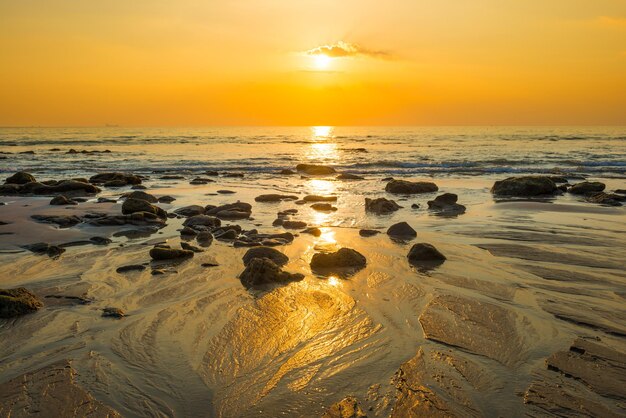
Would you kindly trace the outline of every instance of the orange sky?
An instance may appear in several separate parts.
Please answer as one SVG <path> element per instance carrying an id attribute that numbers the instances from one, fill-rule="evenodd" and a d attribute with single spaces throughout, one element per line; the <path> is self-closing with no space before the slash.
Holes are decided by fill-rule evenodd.
<path id="1" fill-rule="evenodd" d="M 537 125 L 603 124 L 626 125 L 626 1 L 622 0 L 446 0 L 398 0 L 385 2 L 370 0 L 223 0 L 109 0 L 105 1 L 53 0 L 5 0 L 0 3 L 0 126 L 35 125 L 94 125 L 113 124 L 139 126 L 258 125 Z M 325 53 L 334 57 L 319 59 Z"/>

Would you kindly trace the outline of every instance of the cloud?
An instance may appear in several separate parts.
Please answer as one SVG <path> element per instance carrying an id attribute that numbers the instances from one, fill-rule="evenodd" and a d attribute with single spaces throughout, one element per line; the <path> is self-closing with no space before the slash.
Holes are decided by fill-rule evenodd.
<path id="1" fill-rule="evenodd" d="M 364 48 L 361 45 L 340 41 L 334 44 L 324 45 L 305 51 L 305 54 L 314 56 L 317 55 L 325 55 L 334 58 L 361 56 L 367 56 L 377 58 L 390 58 L 391 54 L 386 51 L 372 50 Z"/>

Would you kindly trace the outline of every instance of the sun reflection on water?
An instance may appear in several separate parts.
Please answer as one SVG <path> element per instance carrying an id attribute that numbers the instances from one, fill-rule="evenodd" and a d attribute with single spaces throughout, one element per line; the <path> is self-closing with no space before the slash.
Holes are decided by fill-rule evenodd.
<path id="1" fill-rule="evenodd" d="M 312 135 L 314 140 L 325 140 L 331 138 L 334 128 L 331 126 L 313 126 L 312 128 L 311 126 Z"/>
<path id="2" fill-rule="evenodd" d="M 337 277 L 333 276 L 329 276 L 327 280 L 327 283 L 332 286 L 336 287 L 340 285 L 341 283 L 340 279 Z"/>

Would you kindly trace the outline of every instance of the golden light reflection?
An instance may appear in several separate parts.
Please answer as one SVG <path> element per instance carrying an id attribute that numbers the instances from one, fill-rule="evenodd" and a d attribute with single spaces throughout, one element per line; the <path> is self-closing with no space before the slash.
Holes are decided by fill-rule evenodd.
<path id="1" fill-rule="evenodd" d="M 312 128 L 311 126 L 312 135 L 314 140 L 325 140 L 331 138 L 334 128 L 331 126 L 313 126 Z"/>
<path id="2" fill-rule="evenodd" d="M 341 283 L 340 279 L 337 277 L 333 276 L 329 276 L 327 280 L 328 284 L 335 287 L 339 286 Z"/>
<path id="3" fill-rule="evenodd" d="M 324 245 L 333 245 L 337 243 L 337 242 L 335 238 L 335 232 L 333 229 L 326 227 L 322 227 L 321 229 L 320 227 L 321 233 L 321 234 L 319 238 L 319 244 Z"/>
<path id="4" fill-rule="evenodd" d="M 312 56 L 314 63 L 315 67 L 319 69 L 324 69 L 328 68 L 332 60 L 332 58 L 326 55 L 322 54 L 318 54 L 313 56 Z"/>

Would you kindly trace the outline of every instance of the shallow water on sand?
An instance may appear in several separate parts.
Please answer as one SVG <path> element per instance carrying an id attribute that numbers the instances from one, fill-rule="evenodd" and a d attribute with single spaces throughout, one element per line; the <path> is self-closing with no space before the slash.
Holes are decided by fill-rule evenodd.
<path id="1" fill-rule="evenodd" d="M 595 205 L 567 193 L 552 199 L 494 200 L 489 190 L 498 173 L 467 176 L 447 173 L 430 178 L 439 185 L 439 192 L 403 197 L 387 195 L 381 179 L 389 174 L 383 170 L 366 173 L 364 182 L 278 176 L 270 172 L 246 172 L 243 178 L 220 177 L 208 185 L 189 186 L 190 173 L 185 180 L 162 180 L 157 173 L 144 183 L 155 196 L 170 195 L 178 200 L 160 206 L 169 211 L 191 204 L 222 204 L 239 200 L 253 204 L 252 220 L 235 221 L 245 229 L 284 232 L 271 224 L 279 210 L 298 208 L 296 218 L 323 229 L 320 238 L 301 233 L 290 245 L 276 247 L 290 257 L 285 271 L 304 273 L 305 280 L 266 290 L 246 290 L 236 277 L 244 269 L 241 259 L 246 250 L 217 240 L 205 251 L 173 267 L 176 271 L 153 277 L 149 271 L 116 274 L 117 266 L 147 263 L 152 242 L 164 241 L 177 246 L 182 219 L 169 219 L 167 226 L 151 236 L 129 239 L 118 236 L 110 246 L 71 246 L 58 260 L 21 251 L 20 245 L 36 242 L 63 243 L 96 235 L 107 236 L 120 228 L 80 226 L 62 230 L 29 219 L 35 213 L 119 212 L 120 204 L 90 202 L 51 209 L 48 197 L 0 197 L 0 220 L 10 222 L 0 227 L 0 238 L 0 288 L 25 286 L 39 295 L 81 295 L 94 301 L 84 306 L 46 297 L 46 306 L 37 313 L 10 320 L 0 320 L 0 383 L 68 357 L 78 372 L 78 383 L 97 399 L 126 416 L 320 416 L 327 406 L 349 395 L 357 396 L 370 417 L 392 415 L 398 398 L 394 375 L 422 349 L 420 383 L 447 401 L 450 414 L 464 416 L 510 416 L 543 415 L 542 411 L 524 403 L 522 394 L 546 371 L 546 357 L 568 348 L 576 337 L 600 338 L 603 343 L 626 353 L 626 240 L 626 208 Z M 313 275 L 309 266 L 312 255 L 323 248 L 353 247 L 367 258 L 367 267 L 348 278 Z M 324 214 L 292 202 L 257 203 L 253 197 L 265 193 L 338 195 L 337 211 Z M 419 270 L 407 263 L 406 254 L 415 242 L 430 242 L 446 255 L 447 261 L 434 269 Z M 457 193 L 468 212 L 453 218 L 437 216 L 427 210 L 426 201 L 443 192 Z M 364 196 L 394 198 L 403 208 L 391 215 L 377 216 L 364 211 Z M 417 239 L 406 242 L 392 241 L 384 232 L 391 224 L 405 220 L 418 231 Z M 624 413 L 623 398 L 601 397 L 579 382 L 572 383 L 588 397 L 617 414 Z M 78 163 L 61 174 L 41 168 L 41 177 L 59 178 L 94 173 Z M 613 172 L 593 177 L 607 183 L 607 190 L 626 188 L 620 173 Z M 464 383 L 457 385 L 441 367 L 460 362 Z M 129 315 L 121 320 L 100 317 L 102 307 L 122 307 Z M 368 238 L 359 237 L 359 228 L 380 229 L 384 233 Z M 623 150 L 624 143 L 611 139 L 612 159 Z M 118 196 L 129 188 L 106 189 L 99 196 Z M 144 168 L 161 160 L 145 156 Z M 292 168 L 295 163 L 286 161 L 276 167 Z M 219 189 L 230 189 L 234 194 L 214 194 Z M 124 160 L 110 169 L 124 169 Z M 209 261 L 218 267 L 201 267 Z M 569 147 L 572 139 L 559 146 Z"/>

